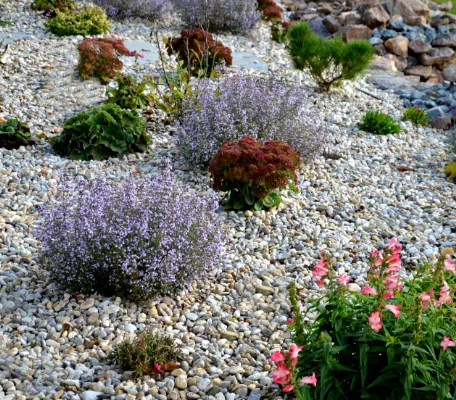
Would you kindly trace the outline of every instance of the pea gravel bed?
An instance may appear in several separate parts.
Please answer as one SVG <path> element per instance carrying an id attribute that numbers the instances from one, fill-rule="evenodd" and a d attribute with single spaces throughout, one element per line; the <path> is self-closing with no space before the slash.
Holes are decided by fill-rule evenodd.
<path id="1" fill-rule="evenodd" d="M 267 212 L 218 212 L 230 238 L 215 277 L 205 282 L 199 282 L 177 296 L 139 304 L 129 303 L 116 298 L 74 296 L 57 290 L 34 262 L 34 254 L 39 246 L 32 233 L 38 206 L 57 190 L 58 171 L 65 171 L 77 180 L 103 174 L 112 182 L 134 171 L 140 176 L 155 175 L 164 159 L 171 159 L 179 177 L 203 194 L 211 191 L 208 172 L 190 168 L 180 157 L 175 144 L 175 127 L 161 125 L 157 116 L 147 126 L 154 138 L 147 152 L 101 162 L 76 162 L 56 156 L 44 137 L 58 133 L 65 118 L 104 100 L 105 87 L 95 81 L 81 81 L 75 73 L 78 37 L 55 38 L 43 29 L 43 19 L 27 10 L 28 1 L 1 3 L 1 9 L 15 24 L 10 27 L 0 27 L 0 34 L 8 32 L 29 33 L 34 36 L 11 44 L 4 65 L 0 64 L 0 115 L 6 118 L 15 117 L 28 121 L 38 144 L 15 151 L 0 150 L 0 398 L 11 399 L 186 399 L 256 399 L 280 396 L 277 386 L 272 383 L 268 359 L 272 350 L 288 345 L 287 320 L 290 316 L 287 295 L 288 284 L 295 280 L 304 306 L 307 297 L 318 291 L 309 272 L 323 249 L 330 253 L 339 273 L 346 273 L 351 277 L 350 290 L 359 290 L 364 281 L 368 252 L 391 237 L 397 237 L 404 246 L 403 259 L 406 267 L 434 258 L 444 249 L 456 246 L 456 187 L 443 175 L 443 167 L 451 158 L 445 135 L 437 131 L 401 122 L 403 133 L 387 137 L 380 137 L 356 130 L 356 124 L 367 109 L 378 108 L 399 119 L 402 109 L 400 98 L 369 85 L 363 78 L 329 95 L 312 94 L 312 100 L 325 118 L 332 142 L 326 153 L 299 172 L 299 194 L 287 193 L 278 209 Z M 123 371 L 103 360 L 121 340 L 132 338 L 143 328 L 151 328 L 173 337 L 186 356 L 178 369 L 167 375 L 135 379 L 129 371 Z M 270 42 L 268 26 L 263 22 L 246 37 L 220 35 L 222 42 L 235 50 L 252 52 L 269 63 L 272 72 L 306 87 L 310 83 L 304 75 L 293 71 L 283 46 Z M 151 28 L 139 20 L 114 24 L 113 34 L 121 38 L 147 40 Z M 180 22 L 170 17 L 159 26 L 161 34 L 178 33 Z M 148 64 L 143 72 L 155 73 L 158 66 Z"/>

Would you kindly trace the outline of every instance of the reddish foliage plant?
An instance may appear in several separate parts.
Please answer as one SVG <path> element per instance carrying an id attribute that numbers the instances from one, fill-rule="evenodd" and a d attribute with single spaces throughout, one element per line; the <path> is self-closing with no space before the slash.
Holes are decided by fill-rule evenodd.
<path id="1" fill-rule="evenodd" d="M 180 37 L 168 39 L 166 46 L 169 55 L 176 53 L 179 60 L 182 60 L 188 71 L 193 75 L 198 76 L 200 71 L 204 71 L 206 76 L 211 76 L 215 66 L 223 63 L 227 66 L 232 66 L 232 53 L 230 48 L 213 38 L 212 34 L 199 27 L 194 29 L 182 29 Z"/>
<path id="2" fill-rule="evenodd" d="M 277 193 L 275 193 L 276 189 L 282 189 L 288 186 L 290 182 L 295 183 L 297 179 L 296 170 L 301 163 L 299 155 L 285 142 L 274 140 L 267 141 L 263 144 L 249 136 L 245 136 L 233 142 L 225 141 L 210 163 L 209 170 L 213 178 L 213 189 L 220 191 L 229 192 L 228 207 L 238 209 L 254 206 L 255 210 L 264 206 L 268 207 L 279 204 L 281 200 Z M 274 197 L 270 196 L 274 191 Z"/>
<path id="3" fill-rule="evenodd" d="M 282 15 L 283 11 L 281 7 L 277 5 L 277 3 L 273 0 L 258 0 L 258 7 L 259 9 L 263 14 L 264 19 L 268 21 L 279 21 L 282 19 Z"/>
<path id="4" fill-rule="evenodd" d="M 120 55 L 130 55 L 129 50 L 125 47 L 123 42 L 119 39 L 111 38 L 85 38 L 78 46 L 80 57 L 78 69 L 81 77 L 86 78 L 94 76 L 106 81 L 113 77 L 118 71 L 122 69 L 123 64 L 121 60 L 119 59 Z"/>

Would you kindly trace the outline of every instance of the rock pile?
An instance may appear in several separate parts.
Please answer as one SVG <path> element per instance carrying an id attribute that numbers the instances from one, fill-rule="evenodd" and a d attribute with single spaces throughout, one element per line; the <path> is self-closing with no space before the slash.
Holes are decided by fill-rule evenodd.
<path id="1" fill-rule="evenodd" d="M 314 2 L 283 0 L 283 4 L 292 12 L 290 19 L 307 21 L 318 34 L 324 37 L 342 35 L 346 41 L 357 39 L 366 39 L 370 41 L 378 54 L 392 60 L 396 69 L 407 75 L 418 76 L 422 82 L 440 83 L 445 80 L 456 82 L 456 16 L 442 12 L 451 9 L 451 0 L 448 4 L 438 5 L 431 2 L 427 3 L 421 0 L 348 0 L 344 2 L 327 0 L 323 2 L 318 0 Z"/>

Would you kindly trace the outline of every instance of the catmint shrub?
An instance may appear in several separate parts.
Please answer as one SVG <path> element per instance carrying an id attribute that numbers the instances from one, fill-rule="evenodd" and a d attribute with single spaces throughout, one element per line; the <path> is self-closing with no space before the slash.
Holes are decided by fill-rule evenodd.
<path id="1" fill-rule="evenodd" d="M 260 18 L 260 14 L 257 9 L 257 0 L 172 0 L 176 9 L 180 14 L 184 22 L 186 27 L 202 27 L 210 32 L 227 31 L 244 33 L 250 29 Z"/>
<path id="2" fill-rule="evenodd" d="M 186 158 L 193 164 L 207 164 L 226 140 L 233 141 L 245 136 L 249 136 L 257 140 L 281 140 L 298 152 L 303 162 L 309 162 L 324 147 L 327 137 L 320 114 L 309 104 L 306 91 L 275 79 L 264 79 L 243 74 L 222 78 L 216 87 L 208 80 L 203 80 L 184 104 L 181 120 L 182 129 L 179 135 L 179 144 Z"/>
<path id="3" fill-rule="evenodd" d="M 152 179 L 127 178 L 116 184 L 106 182 L 101 176 L 92 181 L 82 181 L 73 187 L 71 182 L 62 184 L 53 199 L 42 207 L 36 234 L 41 243 L 38 261 L 42 268 L 49 271 L 51 280 L 64 290 L 87 294 L 96 292 L 102 295 L 134 299 L 144 299 L 171 294 L 206 276 L 216 268 L 221 250 L 224 235 L 218 223 L 214 212 L 218 205 L 215 199 L 203 197 L 186 185 L 179 182 L 170 170 L 166 169 Z"/>
<path id="4" fill-rule="evenodd" d="M 106 10 L 106 13 L 111 17 L 123 18 L 134 17 L 140 17 L 154 20 L 160 18 L 169 5 L 169 0 L 95 0 L 94 3 Z"/>

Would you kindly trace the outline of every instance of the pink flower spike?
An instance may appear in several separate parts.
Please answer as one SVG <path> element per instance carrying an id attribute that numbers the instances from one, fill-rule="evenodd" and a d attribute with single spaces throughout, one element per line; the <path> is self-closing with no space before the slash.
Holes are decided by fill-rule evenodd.
<path id="1" fill-rule="evenodd" d="M 284 361 L 285 359 L 284 355 L 278 350 L 273 353 L 272 354 L 269 360 L 269 361 L 273 362 L 277 362 Z"/>
<path id="2" fill-rule="evenodd" d="M 385 308 L 393 313 L 397 319 L 400 314 L 400 305 L 391 305 L 387 304 L 386 306 L 385 304 Z"/>
<path id="3" fill-rule="evenodd" d="M 315 375 L 315 373 L 314 373 L 310 376 L 308 376 L 301 379 L 301 382 L 305 384 L 311 384 L 315 387 L 317 383 L 317 379 Z"/>
<path id="4" fill-rule="evenodd" d="M 283 363 L 284 362 L 279 362 L 277 367 L 278 368 L 274 370 L 272 374 L 274 382 L 280 384 L 287 384 L 289 381 L 290 369 L 289 371 Z"/>
<path id="5" fill-rule="evenodd" d="M 394 298 L 394 291 L 392 290 L 390 290 L 384 294 L 383 299 L 386 300 L 392 298 Z"/>
<path id="6" fill-rule="evenodd" d="M 155 363 L 154 366 L 155 370 L 161 373 L 164 373 L 164 371 L 161 365 L 157 363 Z"/>
<path id="7" fill-rule="evenodd" d="M 456 274 L 456 264 L 453 264 L 450 259 L 446 259 L 445 262 L 445 271 L 448 271 L 452 273 L 452 274 Z"/>
<path id="8" fill-rule="evenodd" d="M 346 274 L 341 275 L 338 279 L 337 282 L 342 285 L 345 285 L 350 282 L 350 279 L 348 275 Z"/>
<path id="9" fill-rule="evenodd" d="M 444 336 L 443 340 L 440 344 L 444 351 L 446 351 L 448 347 L 454 347 L 456 346 L 455 342 L 451 341 L 449 337 L 445 336 Z"/>
<path id="10" fill-rule="evenodd" d="M 395 238 L 391 238 L 389 243 L 386 247 L 387 249 L 391 249 L 396 250 L 398 246 L 399 247 L 402 247 L 399 241 Z"/>
<path id="11" fill-rule="evenodd" d="M 312 270 L 312 276 L 315 277 L 321 277 L 327 274 L 329 265 L 323 260 L 319 260 Z"/>
<path id="12" fill-rule="evenodd" d="M 380 314 L 379 312 L 372 312 L 368 319 L 368 320 L 373 331 L 377 332 L 378 333 L 382 327 L 382 323 L 381 319 Z"/>
<path id="13" fill-rule="evenodd" d="M 377 293 L 376 289 L 369 286 L 369 284 L 366 284 L 364 288 L 363 288 L 361 293 L 364 295 L 366 294 L 373 295 L 377 295 Z"/>
<path id="14" fill-rule="evenodd" d="M 290 324 L 294 322 L 294 318 L 288 318 L 287 321 L 288 324 Z"/>
<path id="15" fill-rule="evenodd" d="M 324 279 L 318 279 L 320 280 L 316 280 L 315 283 L 319 286 L 324 286 L 325 282 L 324 283 Z"/>
<path id="16" fill-rule="evenodd" d="M 425 290 L 419 297 L 420 297 L 422 304 L 422 306 L 423 310 L 427 310 L 429 308 L 431 297 Z"/>
<path id="17" fill-rule="evenodd" d="M 294 359 L 296 359 L 297 358 L 299 353 L 303 348 L 305 346 L 298 346 L 295 344 L 291 344 L 289 353 L 291 358 Z"/>
<path id="18" fill-rule="evenodd" d="M 282 389 L 282 392 L 289 392 L 293 390 L 293 385 L 286 385 L 288 386 L 284 386 Z"/>

